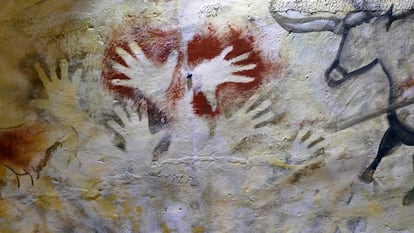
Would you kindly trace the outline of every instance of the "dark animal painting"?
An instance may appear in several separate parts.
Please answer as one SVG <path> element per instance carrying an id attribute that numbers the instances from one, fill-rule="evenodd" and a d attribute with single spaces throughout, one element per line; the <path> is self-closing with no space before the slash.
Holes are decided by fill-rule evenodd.
<path id="1" fill-rule="evenodd" d="M 389 105 L 395 104 L 401 97 L 404 87 L 410 77 L 410 66 L 414 59 L 411 50 L 414 44 L 413 31 L 414 11 L 410 10 L 393 14 L 393 5 L 385 12 L 372 12 L 364 11 L 349 13 L 343 19 L 335 17 L 321 17 L 291 18 L 283 16 L 275 11 L 271 11 L 272 16 L 281 27 L 290 32 L 298 33 L 317 32 L 331 32 L 342 36 L 336 56 L 332 63 L 325 71 L 325 81 L 329 87 L 337 87 L 353 78 L 363 78 L 368 71 L 375 67 L 379 66 L 387 79 L 389 89 L 388 100 Z M 402 116 L 398 115 L 396 109 L 390 109 L 387 113 L 389 127 L 383 135 L 376 157 L 360 176 L 361 181 L 368 183 L 373 181 L 374 173 L 383 157 L 388 155 L 401 144 L 414 146 L 414 128 L 404 121 Z M 414 188 L 404 196 L 403 205 L 414 204 Z"/>

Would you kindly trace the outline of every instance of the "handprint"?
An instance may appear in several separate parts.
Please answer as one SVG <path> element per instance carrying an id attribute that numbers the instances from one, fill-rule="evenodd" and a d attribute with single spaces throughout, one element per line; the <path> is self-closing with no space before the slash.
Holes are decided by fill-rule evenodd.
<path id="1" fill-rule="evenodd" d="M 232 118 L 223 118 L 218 121 L 218 129 L 225 128 L 227 132 L 235 133 L 230 136 L 236 143 L 233 148 L 233 152 L 247 150 L 254 147 L 254 145 L 262 143 L 265 139 L 264 130 L 262 130 L 265 126 L 278 124 L 285 119 L 285 112 L 279 110 L 276 106 L 278 98 L 277 95 L 277 91 L 273 86 L 269 85 L 258 90 L 244 105 Z"/>
<path id="2" fill-rule="evenodd" d="M 222 51 L 221 54 L 209 61 L 202 63 L 194 68 L 192 72 L 193 85 L 195 93 L 203 92 L 212 107 L 213 111 L 216 108 L 217 102 L 215 94 L 217 86 L 224 83 L 230 82 L 241 83 L 245 83 L 253 81 L 255 79 L 253 77 L 249 77 L 236 74 L 236 73 L 248 70 L 253 70 L 256 66 L 256 64 L 240 65 L 235 65 L 235 63 L 240 62 L 248 58 L 250 54 L 249 52 L 240 55 L 234 58 L 227 60 L 224 58 L 233 50 L 233 46 L 229 46 Z"/>
<path id="3" fill-rule="evenodd" d="M 296 164 L 300 164 L 311 159 L 318 157 L 325 154 L 325 146 L 326 148 L 325 138 L 320 134 L 324 135 L 324 130 L 316 128 L 312 130 L 308 127 L 306 127 L 297 131 L 293 136 L 293 141 L 291 145 L 290 152 L 292 162 Z"/>
<path id="4" fill-rule="evenodd" d="M 60 60 L 60 79 L 58 76 L 54 68 L 50 68 L 50 77 L 47 76 L 45 71 L 38 62 L 34 66 L 37 73 L 45 89 L 48 99 L 35 99 L 30 102 L 31 106 L 46 110 L 50 112 L 60 120 L 73 127 L 86 119 L 82 112 L 80 111 L 78 103 L 79 98 L 78 95 L 79 84 L 82 73 L 82 69 L 77 69 L 70 79 L 68 72 L 69 66 L 67 60 Z"/>
<path id="5" fill-rule="evenodd" d="M 48 111 L 52 114 L 64 125 L 65 133 L 67 136 L 64 142 L 65 148 L 72 154 L 68 162 L 70 162 L 72 157 L 76 158 L 76 151 L 79 146 L 88 142 L 89 137 L 93 134 L 93 130 L 95 130 L 95 125 L 90 121 L 88 116 L 79 108 L 79 98 L 78 93 L 80 81 L 82 73 L 82 69 L 77 69 L 70 78 L 68 73 L 69 65 L 66 60 L 60 60 L 60 79 L 58 76 L 55 68 L 50 68 L 50 77 L 47 76 L 45 71 L 38 62 L 34 66 L 37 73 L 45 89 L 48 99 L 35 99 L 30 102 L 30 106 Z"/>
<path id="6" fill-rule="evenodd" d="M 286 114 L 284 112 L 280 113 L 276 113 L 275 111 L 278 98 L 277 94 L 277 90 L 270 85 L 263 88 L 257 92 L 258 94 L 249 99 L 249 100 L 244 106 L 242 110 L 247 114 L 250 114 L 251 118 L 255 123 L 254 128 L 260 128 L 269 125 L 273 125 L 279 123 L 284 118 Z"/>
<path id="7" fill-rule="evenodd" d="M 130 79 L 112 79 L 112 85 L 136 88 L 142 91 L 145 97 L 156 100 L 164 96 L 163 94 L 167 89 L 170 83 L 169 77 L 170 79 L 177 64 L 178 52 L 176 51 L 171 52 L 166 63 L 161 66 L 148 59 L 136 42 L 130 42 L 129 46 L 132 52 L 132 55 L 120 47 L 116 48 L 118 55 L 123 59 L 127 66 L 117 63 L 113 64 L 113 68 L 119 72 L 127 76 Z"/>
<path id="8" fill-rule="evenodd" d="M 153 134 L 149 133 L 148 126 L 145 120 L 141 120 L 138 114 L 135 109 L 134 103 L 131 101 L 127 101 L 125 105 L 122 107 L 118 105 L 114 108 L 114 112 L 117 116 L 111 121 L 107 122 L 108 126 L 114 131 L 114 137 L 117 137 L 119 141 L 123 141 L 123 146 L 128 153 L 134 154 L 145 155 L 139 152 L 153 150 L 153 157 L 145 159 L 143 160 L 149 161 L 154 160 L 155 153 L 159 153 L 157 149 L 159 145 L 164 143 L 165 139 L 165 134 L 163 137 L 161 133 Z M 135 145 L 143 145 L 139 147 Z M 120 136 L 122 140 L 119 140 Z"/>

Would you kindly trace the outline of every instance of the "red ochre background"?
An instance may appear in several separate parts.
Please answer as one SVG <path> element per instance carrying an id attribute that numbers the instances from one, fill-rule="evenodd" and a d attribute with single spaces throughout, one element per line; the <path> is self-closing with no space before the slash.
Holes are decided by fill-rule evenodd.
<path id="1" fill-rule="evenodd" d="M 112 85 L 111 79 L 129 79 L 112 68 L 113 61 L 126 65 L 122 59 L 115 51 L 116 47 L 121 47 L 131 53 L 127 43 L 135 40 L 149 59 L 160 66 L 166 62 L 170 53 L 175 50 L 179 51 L 179 56 L 175 72 L 169 77 L 165 77 L 167 82 L 171 83 L 165 94 L 169 102 L 164 106 L 157 106 L 149 100 L 147 109 L 150 123 L 171 122 L 175 105 L 183 96 L 185 89 L 184 77 L 181 71 L 185 55 L 189 64 L 185 64 L 190 70 L 203 62 L 218 56 L 227 46 L 233 46 L 233 50 L 224 59 L 231 59 L 250 51 L 249 57 L 235 65 L 257 64 L 254 69 L 234 73 L 255 78 L 250 83 L 222 83 L 216 89 L 217 107 L 214 112 L 203 93 L 194 94 L 192 105 L 195 114 L 201 117 L 215 117 L 223 114 L 229 116 L 243 105 L 246 100 L 256 91 L 259 86 L 271 78 L 276 78 L 281 69 L 281 64 L 268 60 L 263 57 L 256 43 L 256 38 L 261 35 L 246 28 L 231 26 L 218 30 L 211 25 L 207 25 L 203 31 L 194 35 L 187 45 L 187 51 L 181 51 L 180 46 L 182 41 L 179 29 L 175 30 L 163 30 L 151 27 L 135 20 L 128 20 L 121 28 L 113 33 L 104 55 L 102 77 L 104 86 L 119 99 L 133 99 L 138 105 L 144 97 L 139 91 L 132 88 Z"/>

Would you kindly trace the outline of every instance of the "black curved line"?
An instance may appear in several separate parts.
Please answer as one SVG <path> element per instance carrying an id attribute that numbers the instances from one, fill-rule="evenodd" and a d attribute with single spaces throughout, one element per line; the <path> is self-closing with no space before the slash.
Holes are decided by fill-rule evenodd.
<path id="1" fill-rule="evenodd" d="M 378 64 L 379 60 L 378 58 L 376 59 L 373 60 L 373 61 L 366 65 L 358 69 L 353 71 L 346 74 L 347 78 L 350 77 L 352 77 L 356 75 L 359 75 L 368 71 L 372 68 L 377 64 Z"/>
<path id="2" fill-rule="evenodd" d="M 22 123 L 14 126 L 6 127 L 0 127 L 0 130 L 7 130 L 16 129 L 21 127 L 27 123 L 28 122 L 24 122 Z"/>
<path id="3" fill-rule="evenodd" d="M 381 60 L 378 60 L 378 63 L 386 76 L 389 86 L 389 104 L 395 103 L 394 102 L 397 98 L 394 93 L 394 83 L 392 77 L 390 73 L 386 68 L 384 64 L 383 64 Z M 394 109 L 393 111 L 395 111 Z"/>
<path id="4" fill-rule="evenodd" d="M 398 117 L 396 111 L 396 109 L 392 109 L 394 110 L 390 110 L 387 114 L 387 117 L 390 127 L 398 136 L 401 142 L 406 145 L 413 146 L 414 144 L 414 128 L 411 127 L 401 122 Z M 381 67 L 386 76 L 389 83 L 389 104 L 392 104 L 398 98 L 395 95 L 394 83 L 392 77 L 390 73 L 386 68 L 382 61 L 379 61 L 379 64 Z"/>
<path id="5" fill-rule="evenodd" d="M 331 66 L 325 73 L 325 78 L 327 82 L 329 87 L 337 87 L 344 83 L 344 82 L 357 75 L 363 74 L 364 73 L 368 71 L 372 68 L 377 64 L 378 64 L 379 59 L 374 59 L 373 61 L 366 65 L 358 69 L 348 72 L 346 69 L 339 65 L 339 61 L 335 61 Z M 339 80 L 335 80 L 330 77 L 331 72 L 336 69 L 340 74 L 341 74 L 343 78 Z"/>

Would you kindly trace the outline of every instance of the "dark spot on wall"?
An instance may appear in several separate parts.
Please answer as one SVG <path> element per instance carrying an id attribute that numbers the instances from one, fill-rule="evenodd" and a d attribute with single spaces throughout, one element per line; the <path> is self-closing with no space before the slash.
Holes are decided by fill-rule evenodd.
<path id="1" fill-rule="evenodd" d="M 367 222 L 364 218 L 358 217 L 359 218 L 352 219 L 348 221 L 346 225 L 347 225 L 348 230 L 353 233 L 365 232 L 367 227 Z"/>

